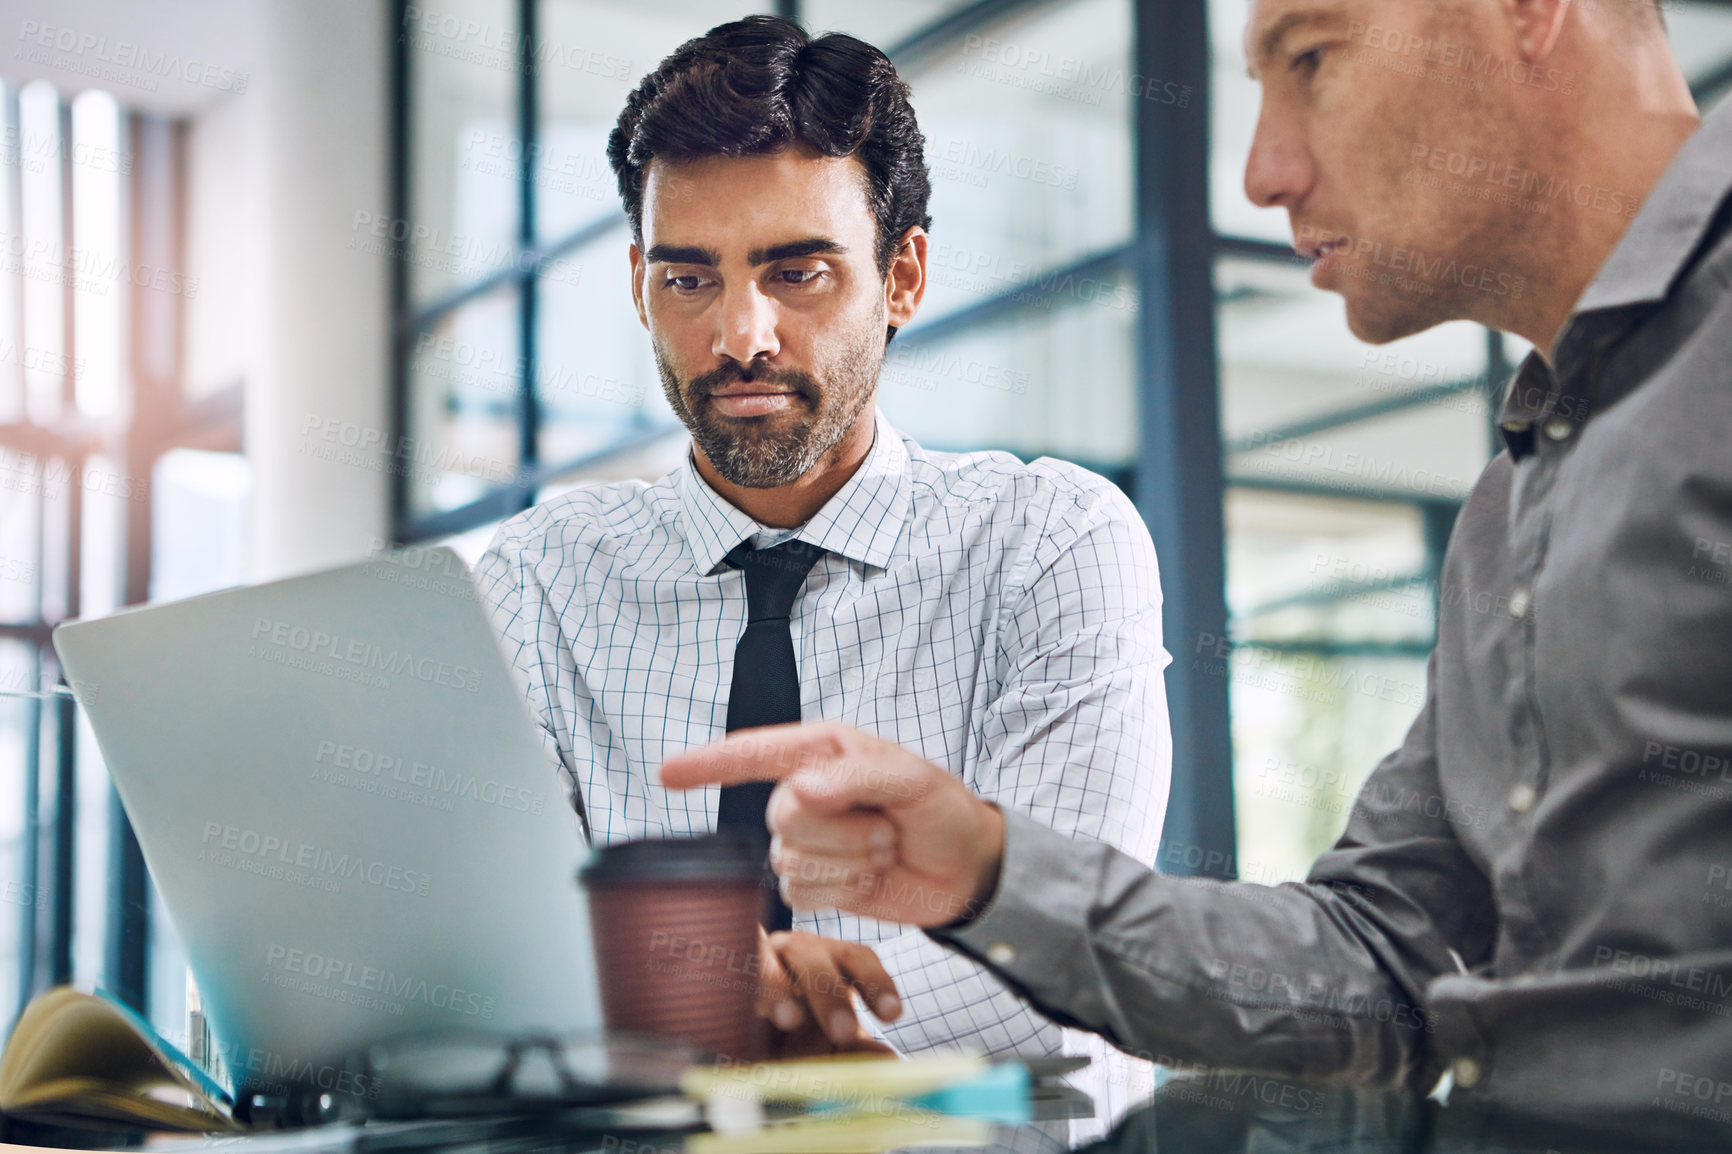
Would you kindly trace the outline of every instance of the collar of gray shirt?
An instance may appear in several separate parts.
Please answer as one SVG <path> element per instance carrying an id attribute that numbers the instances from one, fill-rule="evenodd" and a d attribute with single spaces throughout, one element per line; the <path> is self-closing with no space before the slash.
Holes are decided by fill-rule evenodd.
<path id="1" fill-rule="evenodd" d="M 1559 341 L 1555 369 L 1536 351 L 1527 357 L 1510 386 L 1500 420 L 1507 446 L 1518 461 L 1533 450 L 1533 426 L 1559 416 L 1580 423 L 1641 382 L 1633 373 L 1616 374 L 1622 392 L 1607 396 L 1605 382 L 1612 374 L 1594 371 L 1606 363 L 1608 351 L 1630 333 L 1647 310 L 1666 302 L 1701 252 L 1732 189 L 1732 101 L 1711 114 L 1681 148 L 1580 300 Z"/>

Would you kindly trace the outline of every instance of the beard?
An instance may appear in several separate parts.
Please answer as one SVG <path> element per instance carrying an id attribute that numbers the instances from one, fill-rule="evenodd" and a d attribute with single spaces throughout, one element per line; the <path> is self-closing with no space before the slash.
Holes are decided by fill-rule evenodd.
<path id="1" fill-rule="evenodd" d="M 871 401 L 883 358 L 883 322 L 879 320 L 824 357 L 816 375 L 754 363 L 745 365 L 731 359 L 684 384 L 659 340 L 652 343 L 658 370 L 668 400 L 700 450 L 724 480 L 743 488 L 766 489 L 791 485 L 818 464 L 842 441 Z M 716 388 L 735 383 L 764 382 L 789 391 L 793 401 L 787 412 L 754 417 L 729 417 L 716 411 L 711 394 Z"/>

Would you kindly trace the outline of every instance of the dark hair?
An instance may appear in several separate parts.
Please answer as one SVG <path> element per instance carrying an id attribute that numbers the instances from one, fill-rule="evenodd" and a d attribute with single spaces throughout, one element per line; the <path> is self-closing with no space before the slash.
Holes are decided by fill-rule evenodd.
<path id="1" fill-rule="evenodd" d="M 868 200 L 876 224 L 876 260 L 880 274 L 887 274 L 904 233 L 915 224 L 929 229 L 930 182 L 923 155 L 924 141 L 909 101 L 909 90 L 883 52 L 852 36 L 831 32 L 815 39 L 790 20 L 758 14 L 718 26 L 674 51 L 632 91 L 608 140 L 607 155 L 617 180 L 635 240 L 642 246 L 643 177 L 652 159 L 678 162 L 712 156 L 740 157 L 772 153 L 797 142 L 829 157 L 858 156 L 866 171 Z"/>

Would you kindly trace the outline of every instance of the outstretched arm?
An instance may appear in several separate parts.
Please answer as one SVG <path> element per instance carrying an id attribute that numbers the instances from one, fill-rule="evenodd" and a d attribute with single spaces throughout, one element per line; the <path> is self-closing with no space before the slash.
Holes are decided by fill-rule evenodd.
<path id="1" fill-rule="evenodd" d="M 768 812 L 784 894 L 796 908 L 830 906 L 934 929 L 935 936 L 981 960 L 1052 1016 L 1101 1033 L 1122 1048 L 1156 1060 L 1238 1067 L 1301 1077 L 1423 1082 L 1436 1074 L 1422 996 L 1430 980 L 1453 969 L 1452 948 L 1472 962 L 1487 955 L 1494 922 L 1489 889 L 1436 807 L 1406 805 L 1404 797 L 1437 795 L 1428 704 L 1404 744 L 1373 773 L 1339 846 L 1320 860 L 1308 883 L 1271 887 L 1164 877 L 1105 845 L 1067 838 L 977 799 L 949 775 L 898 747 L 838 725 L 787 727 L 749 732 L 666 762 L 662 779 L 672 787 L 745 780 L 780 780 Z"/>

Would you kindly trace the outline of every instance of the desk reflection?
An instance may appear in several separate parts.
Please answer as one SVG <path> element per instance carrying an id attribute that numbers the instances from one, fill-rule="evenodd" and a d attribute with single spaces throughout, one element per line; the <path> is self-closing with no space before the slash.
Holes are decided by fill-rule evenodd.
<path id="1" fill-rule="evenodd" d="M 1732 1150 L 1732 1124 L 1709 1117 L 1693 1116 L 1659 1101 L 1638 1117 L 1590 1116 L 1572 1119 L 1550 1116 L 1543 1106 L 1533 1110 L 1490 1108 L 1460 1099 L 1448 1106 L 1407 1093 L 1304 1084 L 1248 1075 L 1213 1073 L 1175 1078 L 1164 1084 L 1147 1104 L 1128 1113 L 1105 1138 L 1081 1149 L 1089 1154 L 1263 1154 L 1329 1151 L 1333 1154 L 1368 1154 L 1399 1151 L 1432 1154 L 1608 1154 L 1612 1151 Z"/>

